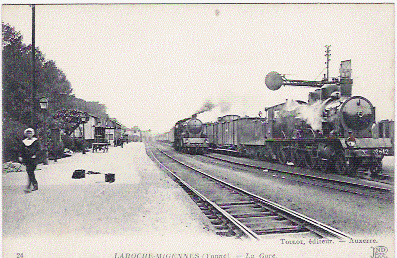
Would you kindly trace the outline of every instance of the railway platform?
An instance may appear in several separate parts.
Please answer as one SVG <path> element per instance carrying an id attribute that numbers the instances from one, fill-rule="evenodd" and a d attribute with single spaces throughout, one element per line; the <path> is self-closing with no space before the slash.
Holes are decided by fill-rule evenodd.
<path id="1" fill-rule="evenodd" d="M 182 189 L 154 164 L 146 154 L 144 143 L 130 143 L 122 147 L 111 147 L 108 152 L 90 152 L 86 154 L 76 153 L 71 157 L 58 160 L 58 162 L 50 161 L 49 165 L 39 165 L 35 173 L 39 186 L 39 190 L 26 194 L 23 190 L 28 179 L 25 172 L 3 174 L 2 182 L 3 206 L 3 257 L 18 257 L 18 253 L 24 255 L 19 257 L 99 257 L 98 254 L 107 253 L 109 257 L 114 257 L 115 253 L 126 250 L 126 245 L 130 247 L 129 251 L 137 251 L 141 248 L 167 245 L 165 239 L 175 246 L 181 243 L 175 239 L 199 239 L 201 242 L 216 237 L 211 230 L 211 225 L 201 211 Z M 85 178 L 72 179 L 73 172 L 79 169 L 85 169 Z M 111 183 L 105 182 L 105 173 L 115 173 L 115 181 Z"/>

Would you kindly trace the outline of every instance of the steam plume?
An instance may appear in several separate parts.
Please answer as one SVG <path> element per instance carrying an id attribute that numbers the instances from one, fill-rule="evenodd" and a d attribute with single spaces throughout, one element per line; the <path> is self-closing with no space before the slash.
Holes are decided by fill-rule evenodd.
<path id="1" fill-rule="evenodd" d="M 220 107 L 220 109 L 221 113 L 225 113 L 229 111 L 231 107 L 231 104 L 227 102 L 221 102 L 218 104 Z"/>
<path id="2" fill-rule="evenodd" d="M 287 100 L 286 105 L 285 105 L 283 110 L 281 110 L 285 112 L 285 115 L 291 114 L 296 117 L 300 118 L 303 120 L 312 127 L 313 130 L 321 130 L 322 128 L 322 119 L 321 114 L 322 110 L 322 106 L 320 101 L 316 102 L 315 103 L 311 105 L 299 104 L 297 101 L 293 100 Z"/>
<path id="3" fill-rule="evenodd" d="M 195 111 L 195 115 L 210 111 L 215 107 L 217 106 L 211 102 L 212 101 L 207 100 L 200 109 L 196 112 Z"/>

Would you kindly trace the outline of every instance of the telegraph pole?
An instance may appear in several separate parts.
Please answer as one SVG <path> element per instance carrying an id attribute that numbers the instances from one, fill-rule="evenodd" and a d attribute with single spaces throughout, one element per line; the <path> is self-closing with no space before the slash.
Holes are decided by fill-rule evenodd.
<path id="1" fill-rule="evenodd" d="M 36 107 L 35 109 L 36 99 L 35 101 L 36 95 L 36 74 L 35 49 L 35 5 L 33 4 L 31 5 L 32 9 L 32 80 L 31 99 L 31 125 L 36 131 L 36 127 L 35 120 L 35 113 Z"/>
<path id="2" fill-rule="evenodd" d="M 325 56 L 327 57 L 327 61 L 325 62 L 327 71 L 326 81 L 327 80 L 328 82 L 329 78 L 329 63 L 331 59 L 330 60 L 331 52 L 330 54 L 331 50 L 330 49 L 331 45 L 326 45 L 325 48 L 326 46 L 326 51 L 324 52 L 326 52 Z"/>

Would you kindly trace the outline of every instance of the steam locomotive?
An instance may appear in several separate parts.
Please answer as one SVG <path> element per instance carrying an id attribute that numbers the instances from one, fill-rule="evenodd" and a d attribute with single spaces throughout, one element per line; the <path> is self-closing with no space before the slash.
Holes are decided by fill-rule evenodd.
<path id="1" fill-rule="evenodd" d="M 204 133 L 208 136 L 209 144 L 214 148 L 226 150 L 230 153 L 237 153 L 244 156 L 268 160 L 275 160 L 283 164 L 291 162 L 296 166 L 301 166 L 324 171 L 331 171 L 338 174 L 348 174 L 352 176 L 357 176 L 358 171 L 369 171 L 372 178 L 382 175 L 382 157 L 393 155 L 391 138 L 372 138 L 371 128 L 375 121 L 375 109 L 369 100 L 361 96 L 352 96 L 351 60 L 341 62 L 340 77 L 331 80 L 325 79 L 321 81 L 288 80 L 277 72 L 270 72 L 265 79 L 266 86 L 272 90 L 276 90 L 285 85 L 312 87 L 317 88 L 314 92 L 310 92 L 308 102 L 289 100 L 285 102 L 265 109 L 267 113 L 266 117 L 251 117 L 227 116 L 219 118 L 217 122 L 205 124 Z"/>
<path id="2" fill-rule="evenodd" d="M 178 121 L 175 125 L 171 131 L 173 134 L 173 146 L 175 150 L 186 153 L 197 154 L 202 154 L 206 152 L 208 148 L 208 140 L 206 136 L 203 132 L 204 127 L 202 122 L 198 119 L 196 113 L 192 117 L 186 118 Z"/>

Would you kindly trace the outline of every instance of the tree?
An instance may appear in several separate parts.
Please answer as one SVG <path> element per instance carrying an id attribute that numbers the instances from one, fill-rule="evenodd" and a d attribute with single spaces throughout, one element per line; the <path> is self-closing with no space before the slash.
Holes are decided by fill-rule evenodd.
<path id="1" fill-rule="evenodd" d="M 3 81 L 3 118 L 14 118 L 23 124 L 28 125 L 30 120 L 30 97 L 31 92 L 30 88 L 31 82 L 31 61 L 28 55 L 28 49 L 22 42 L 22 36 L 7 24 L 7 25 L 2 24 L 3 26 Z"/>
<path id="2" fill-rule="evenodd" d="M 32 127 L 36 130 L 38 137 L 51 137 L 50 131 L 44 132 L 44 122 L 50 125 L 49 129 L 56 127 L 62 129 L 66 129 L 69 133 L 76 125 L 76 114 L 90 114 L 102 118 L 108 118 L 106 111 L 106 106 L 97 102 L 88 102 L 82 99 L 77 98 L 72 94 L 73 90 L 64 72 L 57 67 L 55 61 L 45 59 L 45 55 L 37 47 L 35 53 L 36 97 L 31 104 L 32 94 L 32 45 L 27 46 L 22 42 L 23 36 L 10 25 L 2 23 L 2 30 L 3 42 L 2 46 L 3 70 L 3 146 L 3 159 L 7 161 L 16 159 L 16 147 L 21 137 L 24 130 L 28 127 Z M 47 97 L 49 101 L 49 105 L 48 114 L 45 115 L 39 108 L 39 99 L 42 97 Z M 66 122 L 55 117 L 64 111 L 70 119 Z M 34 123 L 30 123 L 33 119 Z"/>
<path id="3" fill-rule="evenodd" d="M 58 127 L 64 129 L 65 133 L 69 136 L 82 122 L 82 118 L 85 117 L 87 122 L 89 116 L 87 112 L 83 112 L 75 109 L 71 110 L 72 109 L 63 109 L 58 111 L 57 111 L 55 115 L 53 117 L 56 121 Z"/>

